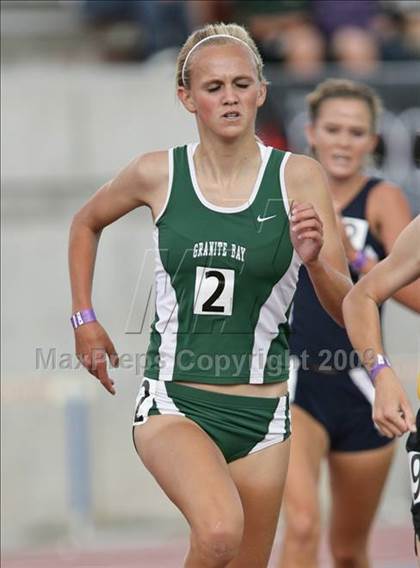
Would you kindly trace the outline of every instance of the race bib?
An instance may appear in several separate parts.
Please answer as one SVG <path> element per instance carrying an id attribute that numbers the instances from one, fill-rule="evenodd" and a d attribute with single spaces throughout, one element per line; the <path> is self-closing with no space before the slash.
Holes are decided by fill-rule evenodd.
<path id="1" fill-rule="evenodd" d="M 350 217 L 344 217 L 342 218 L 345 228 L 346 234 L 353 248 L 358 251 L 363 250 L 365 246 L 368 231 L 369 227 L 367 220 L 363 219 L 356 218 Z"/>
<path id="2" fill-rule="evenodd" d="M 420 502 L 420 452 L 410 451 L 409 453 L 408 451 L 409 469 L 411 486 L 413 503 L 416 504 Z"/>
<path id="3" fill-rule="evenodd" d="M 198 266 L 196 269 L 196 275 L 194 299 L 194 313 L 202 315 L 217 315 L 228 316 L 232 315 L 233 297 L 234 289 L 235 271 L 230 269 L 223 269 L 212 267 L 202 267 Z"/>

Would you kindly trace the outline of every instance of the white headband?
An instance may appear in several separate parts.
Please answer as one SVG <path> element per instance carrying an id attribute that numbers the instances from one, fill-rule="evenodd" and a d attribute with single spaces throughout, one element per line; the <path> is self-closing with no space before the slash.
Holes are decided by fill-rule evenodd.
<path id="1" fill-rule="evenodd" d="M 245 46 L 250 50 L 256 61 L 257 66 L 259 62 L 256 55 L 249 45 L 243 40 L 237 37 L 227 34 L 214 34 L 204 38 L 195 44 L 190 50 L 185 58 L 181 73 L 182 84 L 186 87 L 185 80 L 185 72 L 189 58 L 195 49 L 205 42 L 211 39 L 218 38 L 227 38 L 232 40 L 236 40 Z"/>

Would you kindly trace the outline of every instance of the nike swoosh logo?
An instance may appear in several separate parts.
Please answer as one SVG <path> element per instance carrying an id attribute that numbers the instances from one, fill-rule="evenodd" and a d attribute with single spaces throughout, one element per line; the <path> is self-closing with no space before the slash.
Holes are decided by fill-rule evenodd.
<path id="1" fill-rule="evenodd" d="M 262 223 L 263 222 L 271 219 L 276 217 L 278 215 L 274 215 L 266 217 L 260 217 L 260 214 L 259 216 L 258 214 L 257 221 Z"/>

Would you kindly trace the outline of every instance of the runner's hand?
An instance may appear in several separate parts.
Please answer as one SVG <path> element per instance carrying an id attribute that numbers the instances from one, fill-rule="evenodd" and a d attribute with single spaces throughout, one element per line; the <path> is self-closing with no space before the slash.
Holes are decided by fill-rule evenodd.
<path id="1" fill-rule="evenodd" d="M 107 355 L 113 367 L 118 367 L 119 362 L 115 347 L 103 327 L 97 322 L 91 322 L 79 327 L 75 331 L 75 347 L 77 356 L 79 360 L 88 371 L 101 382 L 105 389 L 112 394 L 115 395 L 114 381 L 109 377 L 107 369 Z"/>
<path id="2" fill-rule="evenodd" d="M 291 239 L 294 248 L 304 264 L 317 260 L 323 244 L 323 223 L 311 203 L 293 203 L 291 211 L 290 228 Z"/>
<path id="3" fill-rule="evenodd" d="M 384 368 L 378 374 L 375 383 L 375 398 L 373 410 L 373 420 L 383 434 L 390 438 L 402 435 L 407 432 L 416 432 L 415 418 L 405 392 L 400 382 L 391 368 Z"/>

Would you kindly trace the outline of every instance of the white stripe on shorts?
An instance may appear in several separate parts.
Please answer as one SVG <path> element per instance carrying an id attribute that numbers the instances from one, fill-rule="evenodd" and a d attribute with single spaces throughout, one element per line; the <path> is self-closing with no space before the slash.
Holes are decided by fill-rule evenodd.
<path id="1" fill-rule="evenodd" d="M 160 414 L 167 415 L 185 416 L 185 414 L 179 410 L 173 401 L 168 395 L 166 389 L 165 381 L 152 380 L 144 377 L 138 394 L 136 400 L 136 407 L 137 411 L 135 416 L 134 425 L 140 425 L 146 423 L 149 416 L 149 412 L 153 405 L 154 402 Z M 137 410 L 137 406 L 140 400 L 145 394 L 144 382 L 147 381 L 150 385 L 149 392 L 149 396 L 146 397 Z M 141 422 L 135 421 L 143 415 L 143 419 Z"/>
<path id="2" fill-rule="evenodd" d="M 171 415 L 185 416 L 185 413 L 181 412 L 178 408 L 173 401 L 173 399 L 168 396 L 166 389 L 165 381 L 154 381 L 157 382 L 155 401 L 160 414 Z"/>
<path id="3" fill-rule="evenodd" d="M 287 401 L 287 396 L 285 395 L 280 397 L 279 401 L 274 413 L 272 420 L 270 421 L 267 433 L 263 440 L 262 440 L 255 445 L 249 453 L 251 454 L 277 443 L 284 441 L 286 433 L 286 420 L 289 419 L 289 425 L 290 423 L 290 410 L 289 412 L 289 416 L 286 415 Z"/>
<path id="4" fill-rule="evenodd" d="M 375 395 L 375 390 L 367 372 L 364 368 L 360 367 L 356 367 L 348 371 L 350 377 L 352 381 L 369 402 L 373 406 Z"/>

